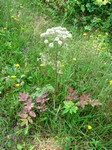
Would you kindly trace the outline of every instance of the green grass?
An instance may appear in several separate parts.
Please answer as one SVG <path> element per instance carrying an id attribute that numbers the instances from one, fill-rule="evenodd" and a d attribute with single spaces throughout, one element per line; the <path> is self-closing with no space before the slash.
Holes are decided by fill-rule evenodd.
<path id="1" fill-rule="evenodd" d="M 18 149 L 28 150 L 35 149 L 39 149 L 38 147 L 39 139 L 44 139 L 55 138 L 59 145 L 65 150 L 110 150 L 112 146 L 112 123 L 111 113 L 112 111 L 112 85 L 110 85 L 110 80 L 112 80 L 112 57 L 110 51 L 111 51 L 107 35 L 98 31 L 88 32 L 86 36 L 82 35 L 85 31 L 76 29 L 68 24 L 64 24 L 61 21 L 57 23 L 52 21 L 49 17 L 44 15 L 41 10 L 41 16 L 39 12 L 40 10 L 45 8 L 42 5 L 36 1 L 30 2 L 26 0 L 22 1 L 8 0 L 6 1 L 0 0 L 1 13 L 0 20 L 1 20 L 0 33 L 1 40 L 0 41 L 1 48 L 0 53 L 0 65 L 1 63 L 0 72 L 0 108 L 1 106 L 0 115 L 0 149 L 3 150 L 7 149 L 9 150 Z M 19 92 L 28 92 L 30 96 L 34 96 L 34 95 L 38 88 L 42 88 L 49 84 L 55 89 L 55 92 L 48 92 L 49 101 L 46 104 L 48 109 L 44 112 L 40 112 L 35 109 L 37 117 L 33 119 L 33 124 L 29 124 L 28 129 L 20 126 L 21 122 L 18 112 L 22 109 L 22 104 L 18 100 L 18 96 Z M 61 74 L 56 74 L 56 69 L 52 68 L 58 48 L 54 48 L 49 50 L 48 46 L 44 44 L 43 39 L 40 38 L 40 34 L 44 32 L 49 28 L 59 26 L 67 27 L 74 37 L 66 43 L 69 45 L 65 48 L 61 47 L 60 56 L 59 54 L 58 59 L 61 63 Z M 85 106 L 85 108 L 79 108 L 76 113 L 71 114 L 68 112 L 67 114 L 63 114 L 64 104 L 67 94 L 68 87 L 72 87 L 76 90 L 79 97 L 84 94 L 90 94 L 92 99 L 98 99 L 102 102 L 102 106 L 98 106 L 94 107 L 90 106 Z M 47 65 L 41 68 L 42 61 L 37 61 L 40 57 L 40 53 L 46 54 L 47 50 L 50 57 L 51 65 Z M 88 125 L 92 126 L 92 130 L 88 130 Z M 19 63 L 20 67 L 14 65 Z M 20 83 L 19 87 L 14 86 Z M 15 75 L 15 79 L 10 78 Z M 76 61 L 72 60 L 76 57 Z"/>

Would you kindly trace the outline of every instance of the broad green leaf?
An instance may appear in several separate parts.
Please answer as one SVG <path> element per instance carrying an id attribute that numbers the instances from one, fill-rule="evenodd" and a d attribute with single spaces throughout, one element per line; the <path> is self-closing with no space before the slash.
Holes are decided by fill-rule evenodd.
<path id="1" fill-rule="evenodd" d="M 18 144 L 17 145 L 17 150 L 22 150 L 22 145 Z"/>
<path id="2" fill-rule="evenodd" d="M 70 110 L 66 109 L 61 113 L 64 114 L 65 114 L 69 112 L 69 111 Z"/>
<path id="3" fill-rule="evenodd" d="M 78 107 L 74 105 L 71 109 L 70 109 L 72 113 L 76 113 L 78 109 Z"/>
<path id="4" fill-rule="evenodd" d="M 71 101 L 65 101 L 64 103 L 64 107 L 65 109 L 69 109 L 75 104 Z"/>
<path id="5" fill-rule="evenodd" d="M 85 6 L 83 5 L 81 5 L 81 11 L 84 12 L 85 10 Z"/>

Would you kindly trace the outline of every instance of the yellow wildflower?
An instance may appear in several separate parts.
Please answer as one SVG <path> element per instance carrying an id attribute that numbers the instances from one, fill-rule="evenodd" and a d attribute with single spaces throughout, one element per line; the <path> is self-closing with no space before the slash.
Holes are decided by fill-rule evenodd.
<path id="1" fill-rule="evenodd" d="M 17 77 L 14 75 L 10 77 L 13 78 L 13 79 Z"/>
<path id="2" fill-rule="evenodd" d="M 78 59 L 74 58 L 71 60 L 75 61 Z"/>
<path id="3" fill-rule="evenodd" d="M 88 130 L 91 130 L 92 128 L 92 126 L 90 125 L 88 125 Z"/>
<path id="4" fill-rule="evenodd" d="M 112 85 L 112 80 L 108 81 L 110 82 L 110 85 Z"/>
<path id="5" fill-rule="evenodd" d="M 16 68 L 17 67 L 21 66 L 19 64 L 15 64 Z"/>
<path id="6" fill-rule="evenodd" d="M 63 65 L 62 63 L 61 67 L 65 67 L 64 63 Z"/>
<path id="7" fill-rule="evenodd" d="M 4 30 L 7 30 L 7 27 L 4 27 Z"/>
<path id="8" fill-rule="evenodd" d="M 92 34 L 91 36 L 90 34 L 90 38 L 93 38 Z"/>
<path id="9" fill-rule="evenodd" d="M 98 51 L 102 49 L 98 48 L 97 48 Z"/>
<path id="10" fill-rule="evenodd" d="M 26 29 L 22 27 L 21 26 L 21 30 L 24 31 Z"/>
<path id="11" fill-rule="evenodd" d="M 107 32 L 104 34 L 107 36 L 110 34 Z"/>
<path id="12" fill-rule="evenodd" d="M 14 18 L 15 22 L 16 21 L 20 20 L 18 18 Z"/>
<path id="13" fill-rule="evenodd" d="M 11 18 L 14 18 L 14 16 L 11 16 Z"/>
<path id="14" fill-rule="evenodd" d="M 23 8 L 22 4 L 21 6 L 20 4 L 20 8 Z"/>
<path id="15" fill-rule="evenodd" d="M 100 37 L 101 37 L 101 34 L 97 35 Z"/>
<path id="16" fill-rule="evenodd" d="M 40 64 L 41 67 L 46 66 L 44 64 Z"/>
<path id="17" fill-rule="evenodd" d="M 20 85 L 19 83 L 14 85 L 17 87 L 21 86 Z"/>
<path id="18" fill-rule="evenodd" d="M 84 36 L 88 35 L 86 34 L 88 33 L 83 33 Z"/>

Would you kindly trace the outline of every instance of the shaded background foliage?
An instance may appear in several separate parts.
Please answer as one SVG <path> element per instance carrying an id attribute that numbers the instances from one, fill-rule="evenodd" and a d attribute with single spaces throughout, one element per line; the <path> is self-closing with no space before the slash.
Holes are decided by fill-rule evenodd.
<path id="1" fill-rule="evenodd" d="M 40 0 L 40 2 L 42 2 L 46 4 L 48 8 L 52 9 L 50 11 L 55 17 L 60 18 L 58 17 L 63 18 L 64 21 L 71 24 L 75 26 L 83 26 L 86 30 L 90 30 L 93 28 L 98 28 L 101 30 L 108 32 L 112 35 L 112 0 L 108 1 L 110 0 Z"/>

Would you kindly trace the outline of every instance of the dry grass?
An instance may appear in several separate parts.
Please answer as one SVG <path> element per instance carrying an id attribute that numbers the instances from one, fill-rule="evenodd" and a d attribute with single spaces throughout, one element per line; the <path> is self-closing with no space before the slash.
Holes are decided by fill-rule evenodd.
<path id="1" fill-rule="evenodd" d="M 32 150 L 63 150 L 63 149 L 57 142 L 55 138 L 42 138 L 37 142 L 38 141 L 34 141 L 34 145 L 33 143 L 34 146 L 34 149 Z"/>

